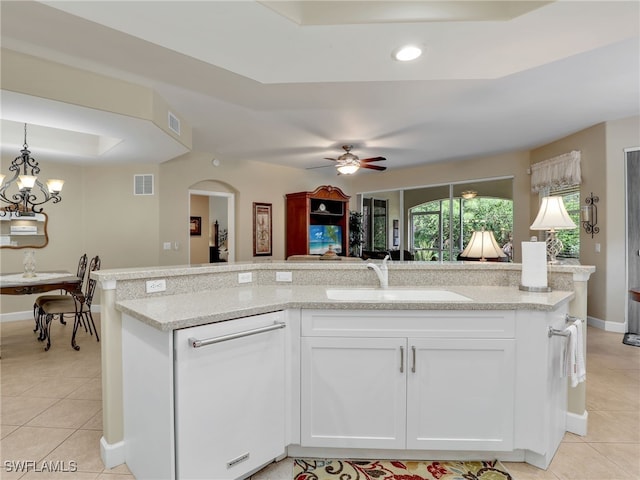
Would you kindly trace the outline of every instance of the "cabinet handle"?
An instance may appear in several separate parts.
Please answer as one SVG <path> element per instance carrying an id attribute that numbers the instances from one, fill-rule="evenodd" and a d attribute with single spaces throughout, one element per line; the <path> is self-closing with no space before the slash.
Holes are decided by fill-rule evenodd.
<path id="1" fill-rule="evenodd" d="M 415 373 L 416 371 L 416 347 L 414 346 L 412 346 L 412 370 L 411 368 L 412 373 Z"/>
<path id="2" fill-rule="evenodd" d="M 276 322 L 272 325 L 236 333 L 205 339 L 188 338 L 189 344 L 191 344 L 193 348 L 197 348 L 230 340 L 232 340 L 244 337 L 272 331 L 278 329 L 285 328 L 286 323 Z"/>
<path id="3" fill-rule="evenodd" d="M 404 373 L 404 347 L 402 346 L 400 346 L 400 372 L 403 373 Z"/>

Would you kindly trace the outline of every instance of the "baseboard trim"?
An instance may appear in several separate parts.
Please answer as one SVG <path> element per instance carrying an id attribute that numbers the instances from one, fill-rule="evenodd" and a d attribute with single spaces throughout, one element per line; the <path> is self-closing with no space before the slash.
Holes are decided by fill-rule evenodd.
<path id="1" fill-rule="evenodd" d="M 9 322 L 28 320 L 33 320 L 34 316 L 33 309 L 28 311 L 24 311 L 4 313 L 0 314 L 0 323 Z M 92 305 L 91 309 L 93 313 L 101 313 L 100 305 Z"/>
<path id="2" fill-rule="evenodd" d="M 108 444 L 104 437 L 101 437 L 100 442 L 100 451 L 102 460 L 106 468 L 112 468 L 125 463 L 125 447 L 124 440 L 113 444 Z"/>
<path id="3" fill-rule="evenodd" d="M 30 319 L 33 320 L 33 310 L 30 311 L 14 312 L 0 314 L 0 323 L 8 322 L 12 322 L 26 320 Z"/>
<path id="4" fill-rule="evenodd" d="M 588 316 L 587 321 L 588 325 L 605 331 L 617 333 L 626 333 L 626 323 L 607 321 L 594 317 Z"/>
<path id="5" fill-rule="evenodd" d="M 566 417 L 566 430 L 571 433 L 581 436 L 587 436 L 588 416 L 588 412 L 585 410 L 583 414 L 578 414 L 570 412 L 567 412 Z"/>

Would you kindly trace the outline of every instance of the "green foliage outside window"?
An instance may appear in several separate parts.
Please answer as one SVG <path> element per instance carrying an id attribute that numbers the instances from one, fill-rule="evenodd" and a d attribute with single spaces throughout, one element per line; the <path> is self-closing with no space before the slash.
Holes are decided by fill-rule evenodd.
<path id="1" fill-rule="evenodd" d="M 455 260 L 457 256 L 467 244 L 474 230 L 486 229 L 494 232 L 498 245 L 503 246 L 510 242 L 513 226 L 513 201 L 503 199 L 480 197 L 468 200 L 457 198 L 452 200 L 452 220 L 453 244 L 450 250 L 449 227 L 449 199 L 432 201 L 412 208 L 410 212 L 412 223 L 413 246 L 417 260 Z"/>
<path id="2" fill-rule="evenodd" d="M 574 188 L 556 192 L 552 192 L 552 195 L 557 195 L 562 196 L 567 212 L 578 228 L 573 229 L 556 231 L 556 237 L 563 243 L 563 249 L 558 255 L 559 258 L 579 258 L 580 246 L 580 193 L 577 188 Z"/>

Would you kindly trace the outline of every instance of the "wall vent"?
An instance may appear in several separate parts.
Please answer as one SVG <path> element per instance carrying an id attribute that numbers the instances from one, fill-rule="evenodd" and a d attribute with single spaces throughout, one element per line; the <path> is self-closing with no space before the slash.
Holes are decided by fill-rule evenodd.
<path id="1" fill-rule="evenodd" d="M 180 119 L 171 112 L 169 110 L 168 115 L 168 128 L 179 136 L 180 136 Z"/>
<path id="2" fill-rule="evenodd" d="M 140 175 L 134 175 L 134 195 L 154 195 L 153 180 L 153 174 L 142 174 Z"/>

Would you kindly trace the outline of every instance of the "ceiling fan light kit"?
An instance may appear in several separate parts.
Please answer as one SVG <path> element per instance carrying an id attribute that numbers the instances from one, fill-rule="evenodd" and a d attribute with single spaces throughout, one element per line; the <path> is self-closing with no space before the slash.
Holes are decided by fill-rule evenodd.
<path id="1" fill-rule="evenodd" d="M 360 167 L 359 165 L 355 164 L 346 164 L 344 165 L 340 165 L 336 168 L 340 174 L 344 174 L 347 175 L 352 174 L 358 171 Z"/>
<path id="2" fill-rule="evenodd" d="M 363 159 L 359 159 L 359 157 L 351 153 L 352 145 L 342 145 L 345 153 L 336 158 L 325 157 L 325 159 L 335 162 L 338 173 L 348 175 L 353 174 L 361 168 L 382 171 L 386 170 L 386 167 L 370 164 L 373 162 L 384 161 L 387 159 L 383 157 L 375 157 Z M 321 167 L 310 167 L 313 168 L 323 168 Z"/>

